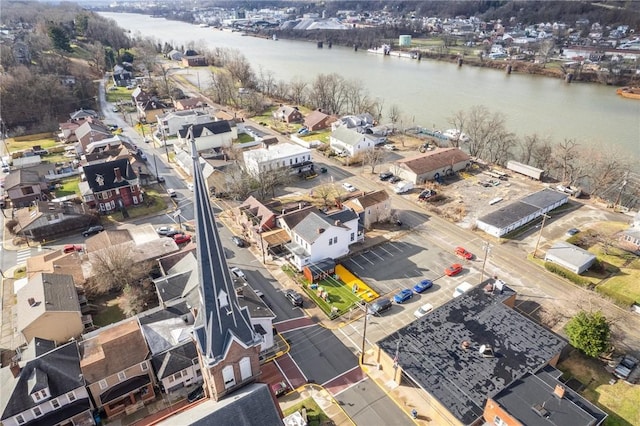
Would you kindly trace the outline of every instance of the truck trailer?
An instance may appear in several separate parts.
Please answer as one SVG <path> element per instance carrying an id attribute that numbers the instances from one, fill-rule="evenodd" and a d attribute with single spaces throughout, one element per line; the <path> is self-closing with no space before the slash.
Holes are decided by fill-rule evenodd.
<path id="1" fill-rule="evenodd" d="M 544 170 L 540 169 L 524 164 L 514 161 L 508 161 L 507 165 L 507 169 L 511 170 L 518 173 L 522 174 L 536 180 L 542 180 L 545 172 Z"/>

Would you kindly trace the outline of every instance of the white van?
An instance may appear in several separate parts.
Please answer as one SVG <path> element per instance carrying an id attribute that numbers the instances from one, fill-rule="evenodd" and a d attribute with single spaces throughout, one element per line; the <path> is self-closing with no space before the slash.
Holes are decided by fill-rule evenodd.
<path id="1" fill-rule="evenodd" d="M 465 293 L 474 287 L 473 285 L 467 282 L 463 282 L 462 284 L 458 285 L 455 289 L 453 293 L 453 298 L 455 298 Z"/>

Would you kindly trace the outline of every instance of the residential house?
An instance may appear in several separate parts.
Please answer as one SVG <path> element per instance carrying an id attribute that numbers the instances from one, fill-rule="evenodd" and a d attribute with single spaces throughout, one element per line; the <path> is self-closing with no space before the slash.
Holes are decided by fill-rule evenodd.
<path id="1" fill-rule="evenodd" d="M 428 181 L 435 180 L 436 181 L 465 169 L 470 166 L 471 159 L 468 155 L 458 148 L 435 148 L 437 149 L 415 156 L 401 159 L 396 161 L 391 168 L 391 172 L 398 176 L 404 180 L 418 184 L 422 184 Z"/>
<path id="2" fill-rule="evenodd" d="M 304 117 L 304 124 L 306 128 L 310 131 L 316 131 L 328 128 L 332 125 L 331 124 L 338 119 L 334 116 L 326 114 L 320 110 L 315 110 Z"/>
<path id="3" fill-rule="evenodd" d="M 83 167 L 83 171 L 86 178 L 86 181 L 80 183 L 80 191 L 84 200 L 90 207 L 98 209 L 101 212 L 110 212 L 110 211 L 139 204 L 143 202 L 143 195 L 139 183 L 138 177 L 127 159 L 121 159 L 102 163 L 89 164 Z"/>
<path id="4" fill-rule="evenodd" d="M 363 113 L 356 115 L 349 115 L 341 117 L 336 121 L 331 124 L 332 130 L 335 130 L 340 127 L 346 127 L 346 128 L 358 131 L 360 133 L 365 133 L 365 130 L 370 127 L 375 125 L 375 121 L 372 115 L 368 113 Z"/>
<path id="5" fill-rule="evenodd" d="M 67 121 L 69 122 L 60 123 L 59 126 L 60 133 L 57 135 L 59 139 L 65 143 L 73 143 L 78 141 L 75 132 L 78 127 L 82 124 L 82 122 L 74 121 Z"/>
<path id="6" fill-rule="evenodd" d="M 29 279 L 28 283 L 16 292 L 17 322 L 18 329 L 23 335 L 27 343 L 34 338 L 40 338 L 60 342 L 65 342 L 80 336 L 84 330 L 83 320 L 77 292 L 72 276 L 53 273 L 37 273 Z"/>
<path id="7" fill-rule="evenodd" d="M 86 120 L 88 118 L 97 119 L 99 118 L 99 114 L 94 110 L 88 109 L 80 109 L 70 113 L 70 120 L 75 122 L 82 121 Z"/>
<path id="8" fill-rule="evenodd" d="M 252 195 L 239 206 L 240 213 L 238 221 L 244 230 L 256 230 L 257 233 L 260 233 L 271 230 L 277 227 L 276 220 L 276 214 L 273 210 L 256 199 Z"/>
<path id="9" fill-rule="evenodd" d="M 155 398 L 154 386 L 155 382 L 149 359 L 149 350 L 138 322 L 136 318 L 131 318 L 86 334 L 80 344 L 80 366 L 89 391 L 97 409 L 102 409 L 109 418 L 125 413 L 130 414 L 138 410 Z"/>
<path id="10" fill-rule="evenodd" d="M 358 224 L 358 215 L 350 209 L 341 210 L 330 214 L 326 214 L 316 209 L 311 209 L 306 216 L 290 229 L 291 242 L 285 246 L 289 253 L 288 260 L 301 272 L 306 265 L 326 259 L 337 259 L 349 254 L 349 246 L 364 239 L 364 235 Z M 280 218 L 283 222 L 287 220 L 286 215 Z"/>
<path id="11" fill-rule="evenodd" d="M 198 97 L 189 98 L 181 99 L 175 101 L 175 107 L 177 111 L 191 110 L 199 108 L 202 109 L 207 107 L 207 102 L 202 98 Z"/>
<path id="12" fill-rule="evenodd" d="M 291 123 L 297 123 L 303 121 L 303 114 L 299 111 L 298 107 L 293 107 L 289 106 L 281 105 L 278 109 L 273 112 L 273 117 L 277 120 L 282 122 Z"/>
<path id="13" fill-rule="evenodd" d="M 175 50 L 171 50 L 166 56 L 167 58 L 173 61 L 181 61 L 183 56 L 182 52 L 178 51 L 174 49 Z"/>
<path id="14" fill-rule="evenodd" d="M 596 256 L 586 250 L 572 244 L 562 241 L 560 241 L 553 244 L 554 245 L 545 252 L 545 261 L 555 263 L 566 269 L 577 274 L 581 274 L 590 268 L 596 260 Z"/>
<path id="15" fill-rule="evenodd" d="M 93 141 L 85 145 L 82 152 L 89 163 L 93 161 L 92 157 L 98 154 L 106 151 L 111 152 L 115 150 L 119 150 L 123 147 L 129 151 L 133 151 L 134 144 L 127 136 L 121 135 L 115 135 L 99 140 Z"/>
<path id="16" fill-rule="evenodd" d="M 262 173 L 282 168 L 289 168 L 292 174 L 299 174 L 308 171 L 313 171 L 314 167 L 311 158 L 311 150 L 307 148 L 291 143 L 280 143 L 276 145 L 271 145 L 267 147 L 244 151 L 243 156 L 246 169 L 252 176 L 257 177 Z"/>
<path id="17" fill-rule="evenodd" d="M 110 130 L 105 125 L 100 122 L 87 120 L 75 130 L 76 137 L 81 146 L 81 152 L 85 152 L 86 147 L 91 143 L 103 140 L 103 139 L 112 138 L 113 136 Z"/>
<path id="18" fill-rule="evenodd" d="M 83 273 L 82 262 L 84 258 L 84 252 L 75 251 L 65 254 L 62 248 L 57 250 L 47 250 L 37 255 L 33 255 L 26 260 L 26 280 L 25 285 L 38 274 L 43 273 L 67 275 L 72 277 L 75 285 L 81 285 L 86 281 Z M 86 303 L 86 298 L 79 287 L 75 287 L 78 292 L 78 300 L 82 309 Z M 19 285 L 14 285 L 15 292 L 20 289 Z"/>
<path id="19" fill-rule="evenodd" d="M 190 67 L 207 66 L 207 60 L 205 56 L 196 54 L 194 55 L 190 55 L 184 54 L 181 59 L 182 63 L 182 65 L 186 67 Z"/>
<path id="20" fill-rule="evenodd" d="M 138 86 L 132 91 L 131 95 L 131 99 L 134 106 L 140 103 L 145 103 L 150 100 L 152 99 L 152 95 L 143 90 L 140 86 Z"/>
<path id="21" fill-rule="evenodd" d="M 86 227 L 93 219 L 85 210 L 82 205 L 68 201 L 62 202 L 46 201 L 34 201 L 30 206 L 18 209 L 15 213 L 14 217 L 18 223 L 17 231 L 22 235 L 33 240 L 40 241 L 44 239 L 50 239 L 58 235 L 67 234 Z"/>
<path id="22" fill-rule="evenodd" d="M 6 426 L 65 425 L 88 426 L 95 425 L 93 414 L 93 406 L 86 389 L 86 384 L 80 368 L 80 359 L 77 342 L 73 341 L 56 346 L 54 341 L 34 338 L 25 350 L 20 351 L 16 360 L 8 367 L 0 369 L 0 421 Z"/>
<path id="23" fill-rule="evenodd" d="M 190 125 L 193 125 L 209 123 L 216 120 L 209 114 L 201 111 L 197 111 L 190 109 L 173 111 L 162 114 L 156 117 L 160 134 L 165 137 L 177 135 L 179 130 Z"/>
<path id="24" fill-rule="evenodd" d="M 377 342 L 377 350 L 371 362 L 377 363 L 385 382 L 406 380 L 423 403 L 419 408 L 421 416 L 430 418 L 434 424 L 465 425 L 490 423 L 494 425 L 547 424 L 543 416 L 533 424 L 526 420 L 522 423 L 503 423 L 501 414 L 497 421 L 493 415 L 496 411 L 488 404 L 489 398 L 496 398 L 502 404 L 515 398 L 513 392 L 522 378 L 547 366 L 555 366 L 568 342 L 514 310 L 516 293 L 502 282 L 492 281 L 485 286 L 477 286 Z M 526 396 L 531 411 L 535 410 L 535 402 L 540 400 L 540 395 L 533 393 Z M 554 402 L 549 406 L 550 410 L 559 406 Z M 555 398 L 549 392 L 547 399 Z M 579 411 L 578 407 L 572 407 L 575 413 Z M 524 395 L 519 389 L 517 394 Z"/>
<path id="25" fill-rule="evenodd" d="M 174 147 L 189 153 L 190 141 L 193 137 L 198 152 L 201 152 L 231 147 L 233 140 L 233 133 L 229 122 L 225 120 L 211 121 L 206 123 L 183 126 L 178 132 L 179 143 Z"/>
<path id="26" fill-rule="evenodd" d="M 142 123 L 151 123 L 157 120 L 157 116 L 165 113 L 166 110 L 170 107 L 162 101 L 153 95 L 151 98 L 145 101 L 141 101 L 136 103 L 138 118 Z"/>
<path id="27" fill-rule="evenodd" d="M 31 205 L 33 201 L 44 200 L 48 198 L 48 185 L 36 170 L 22 168 L 11 170 L 4 180 L 4 190 L 7 196 L 11 201 L 13 207 L 26 207 Z"/>
<path id="28" fill-rule="evenodd" d="M 376 137 L 368 134 L 359 133 L 358 131 L 344 127 L 338 127 L 330 134 L 330 146 L 333 151 L 344 156 L 353 157 L 366 151 L 374 148 L 378 142 Z"/>
<path id="29" fill-rule="evenodd" d="M 632 226 L 627 229 L 620 232 L 619 235 L 619 240 L 620 244 L 624 249 L 638 253 L 640 253 L 640 211 L 634 217 Z"/>
<path id="30" fill-rule="evenodd" d="M 370 229 L 373 224 L 388 221 L 392 217 L 391 201 L 389 196 L 385 189 L 367 193 L 356 198 L 345 201 L 343 205 L 350 208 L 358 214 L 361 225 L 366 229 Z"/>
<path id="31" fill-rule="evenodd" d="M 124 67 L 120 65 L 115 65 L 113 69 L 112 75 L 113 83 L 116 86 L 121 87 L 125 87 L 131 85 L 135 80 L 132 72 Z"/>
<path id="32" fill-rule="evenodd" d="M 144 312 L 137 316 L 151 353 L 151 364 L 155 373 L 161 389 L 167 393 L 202 382 L 202 376 L 200 366 L 198 362 L 197 353 L 192 337 L 194 316 L 186 299 L 177 299 L 170 303 Z"/>
<path id="33" fill-rule="evenodd" d="M 476 221 L 477 228 L 489 234 L 498 238 L 518 228 L 539 218 L 548 212 L 568 202 L 569 196 L 568 194 L 546 188 L 509 204 L 499 207 L 494 211 L 483 216 Z"/>

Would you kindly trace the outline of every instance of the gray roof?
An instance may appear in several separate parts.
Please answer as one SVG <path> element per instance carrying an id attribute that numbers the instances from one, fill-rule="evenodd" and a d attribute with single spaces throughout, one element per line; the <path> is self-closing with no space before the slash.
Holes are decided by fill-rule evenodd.
<path id="1" fill-rule="evenodd" d="M 596 256 L 588 251 L 569 243 L 562 241 L 557 241 L 552 247 L 547 250 L 545 257 L 554 257 L 572 265 L 580 266 L 592 261 Z"/>
<path id="2" fill-rule="evenodd" d="M 544 209 L 562 200 L 569 199 L 568 195 L 547 188 L 527 196 L 521 199 L 501 207 L 477 220 L 498 228 L 504 228 L 526 217 Z"/>
<path id="3" fill-rule="evenodd" d="M 40 182 L 40 176 L 38 172 L 34 170 L 22 169 L 18 169 L 16 170 L 12 170 L 6 177 L 4 183 L 5 191 L 16 187 L 28 185 L 38 185 Z"/>
<path id="4" fill-rule="evenodd" d="M 0 370 L 0 383 L 1 387 L 0 400 L 1 419 L 4 420 L 41 404 L 34 402 L 29 392 L 30 386 L 34 385 L 32 377 L 37 377 L 41 385 L 45 379 L 52 399 L 63 395 L 75 389 L 86 386 L 80 368 L 80 359 L 77 342 L 73 341 L 61 346 L 34 359 L 27 361 L 23 366 L 18 377 L 14 378 L 8 366 Z"/>
<path id="5" fill-rule="evenodd" d="M 76 312 L 80 315 L 80 307 L 78 297 L 73 278 L 71 275 L 44 273 L 38 273 L 31 278 L 28 283 L 17 292 L 17 308 L 18 326 L 19 330 L 23 330 L 38 318 L 48 312 Z M 33 299 L 33 303 L 30 303 L 30 299 Z"/>
<path id="6" fill-rule="evenodd" d="M 216 364 L 222 360 L 228 347 L 234 338 L 247 347 L 260 345 L 261 338 L 251 326 L 248 309 L 239 306 L 230 272 L 228 268 L 214 213 L 209 200 L 209 196 L 199 160 L 195 139 L 191 140 L 194 189 L 194 206 L 196 230 L 196 241 L 198 257 L 198 273 L 201 303 L 194 329 L 195 336 L 200 349 L 210 364 Z"/>
<path id="7" fill-rule="evenodd" d="M 193 341 L 189 340 L 164 352 L 152 357 L 151 362 L 153 368 L 159 380 L 163 379 L 187 368 L 192 367 L 197 360 L 197 353 L 195 345 Z"/>
<path id="8" fill-rule="evenodd" d="M 162 426 L 185 425 L 199 426 L 220 425 L 248 426 L 263 425 L 275 426 L 283 424 L 271 393 L 266 384 L 254 383 L 235 391 L 231 396 L 218 401 L 211 399 L 200 403 L 189 409 L 158 423 Z"/>
<path id="9" fill-rule="evenodd" d="M 457 418 L 465 424 L 469 424 L 481 416 L 487 398 L 500 392 L 527 372 L 535 371 L 545 365 L 565 347 L 566 343 L 562 338 L 533 322 L 502 303 L 516 293 L 505 285 L 503 293 L 485 294 L 483 288 L 476 287 L 378 342 L 379 347 L 393 358 L 399 341 L 398 362 L 404 373 L 410 377 L 423 389 L 432 395 Z M 478 350 L 481 345 L 491 345 L 496 357 L 483 357 Z M 470 347 L 466 350 L 460 346 L 463 341 L 470 342 Z"/>
<path id="10" fill-rule="evenodd" d="M 367 139 L 375 143 L 375 139 L 369 135 L 357 132 L 357 131 L 344 127 L 339 127 L 331 133 L 331 137 L 336 139 L 347 145 L 354 146 L 360 142 Z"/>
<path id="11" fill-rule="evenodd" d="M 154 280 L 160 302 L 163 304 L 178 298 L 184 297 L 186 288 L 191 287 L 187 284 L 197 281 L 192 271 L 185 271 L 174 274 L 165 276 Z"/>
<path id="12" fill-rule="evenodd" d="M 305 217 L 297 224 L 293 230 L 302 238 L 306 241 L 310 243 L 314 242 L 319 236 L 323 232 L 330 227 L 340 227 L 347 228 L 344 223 L 358 218 L 356 213 L 349 209 L 346 209 L 327 215 L 318 210 L 313 211 Z"/>
<path id="13" fill-rule="evenodd" d="M 347 208 L 339 211 L 334 212 L 327 214 L 327 218 L 330 223 L 335 223 L 336 219 L 342 223 L 346 223 L 350 221 L 358 219 L 358 215 L 352 210 Z"/>
<path id="14" fill-rule="evenodd" d="M 279 216 L 278 219 L 285 223 L 290 229 L 294 228 L 308 215 L 314 212 L 319 212 L 318 208 L 314 206 L 308 206 L 301 209 L 294 210 Z"/>
<path id="15" fill-rule="evenodd" d="M 186 138 L 188 134 L 189 129 L 193 127 L 193 132 L 192 136 L 195 138 L 201 137 L 203 132 L 206 128 L 209 131 L 214 134 L 220 134 L 227 133 L 231 132 L 231 127 L 228 121 L 224 120 L 218 120 L 200 124 L 191 124 L 183 126 L 178 132 L 181 138 Z"/>
<path id="16" fill-rule="evenodd" d="M 194 317 L 186 301 L 180 300 L 165 307 L 158 307 L 144 312 L 138 315 L 138 319 L 145 339 L 152 354 L 155 355 L 163 352 L 182 344 L 187 340 L 191 341 L 191 334 L 194 322 Z"/>
<path id="17" fill-rule="evenodd" d="M 533 374 L 529 373 L 514 382 L 506 389 L 496 395 L 493 399 L 511 415 L 523 424 L 529 426 L 593 426 L 601 423 L 607 417 L 606 413 L 588 401 L 558 380 L 562 373 L 551 366 L 546 366 Z M 564 394 L 562 399 L 553 393 L 557 385 L 564 386 Z M 546 412 L 544 417 L 532 408 L 535 406 L 543 407 Z"/>

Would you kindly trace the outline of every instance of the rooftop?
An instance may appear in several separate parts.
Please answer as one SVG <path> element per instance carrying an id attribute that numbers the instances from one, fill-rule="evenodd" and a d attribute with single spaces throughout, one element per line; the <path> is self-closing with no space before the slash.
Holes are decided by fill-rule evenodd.
<path id="1" fill-rule="evenodd" d="M 487 398 L 500 392 L 527 372 L 535 371 L 545 365 L 565 347 L 566 343 L 562 338 L 531 321 L 503 303 L 508 299 L 515 297 L 515 291 L 505 286 L 503 291 L 486 294 L 483 288 L 476 287 L 471 290 L 378 342 L 379 347 L 393 358 L 399 341 L 398 363 L 406 374 L 420 387 L 433 396 L 457 418 L 468 425 L 481 416 Z M 492 348 L 494 356 L 486 357 L 479 350 L 483 346 Z"/>

